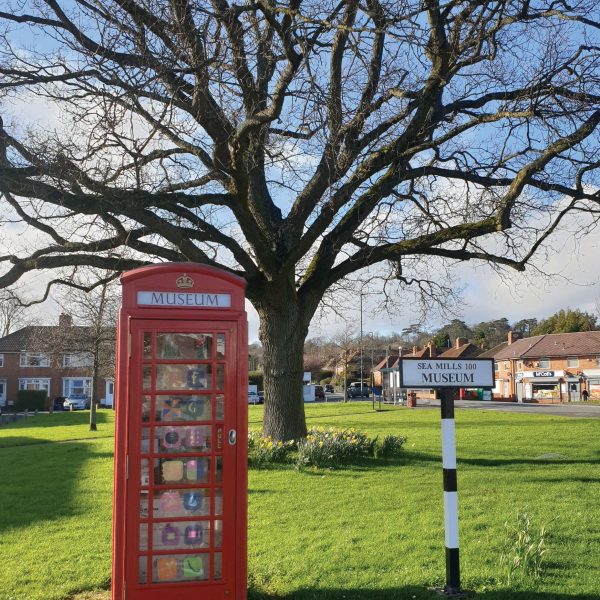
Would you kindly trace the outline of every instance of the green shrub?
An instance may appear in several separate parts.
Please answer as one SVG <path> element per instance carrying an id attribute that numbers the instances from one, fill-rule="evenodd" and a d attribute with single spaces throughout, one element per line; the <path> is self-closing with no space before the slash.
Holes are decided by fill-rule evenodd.
<path id="1" fill-rule="evenodd" d="M 47 406 L 47 392 L 43 390 L 19 390 L 17 393 L 17 399 L 15 403 L 15 410 L 19 412 L 27 410 L 33 411 L 34 410 L 46 410 Z"/>
<path id="2" fill-rule="evenodd" d="M 248 436 L 248 459 L 249 465 L 257 467 L 278 463 L 284 463 L 289 462 L 289 453 L 296 449 L 296 444 L 294 441 L 282 442 L 273 440 L 270 436 L 265 436 L 258 432 L 250 432 Z"/>
<path id="3" fill-rule="evenodd" d="M 405 437 L 393 435 L 386 435 L 382 440 L 376 439 L 374 445 L 373 454 L 375 458 L 388 458 L 401 455 L 402 446 L 407 442 Z"/>
<path id="4" fill-rule="evenodd" d="M 546 543 L 546 531 L 544 525 L 537 529 L 533 524 L 531 517 L 525 512 L 520 512 L 517 516 L 517 523 L 515 527 L 505 523 L 507 534 L 505 546 L 500 558 L 500 563 L 506 567 L 508 584 L 517 576 L 528 576 L 537 578 L 541 575 L 547 550 Z"/>
<path id="5" fill-rule="evenodd" d="M 299 469 L 309 466 L 320 467 L 334 467 L 348 461 L 349 459 L 372 454 L 374 442 L 364 434 L 354 429 L 331 428 L 326 429 L 322 428 L 313 428 L 309 430 L 306 438 L 299 441 L 297 446 L 298 450 L 296 464 Z"/>
<path id="6" fill-rule="evenodd" d="M 263 381 L 264 383 L 264 375 L 262 371 L 250 371 L 248 374 L 249 385 L 256 385 L 260 391 L 264 389 Z"/>

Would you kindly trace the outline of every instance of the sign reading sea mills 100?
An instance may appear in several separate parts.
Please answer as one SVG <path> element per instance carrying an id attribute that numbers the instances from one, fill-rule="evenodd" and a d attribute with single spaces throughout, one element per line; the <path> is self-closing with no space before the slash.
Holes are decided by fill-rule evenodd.
<path id="1" fill-rule="evenodd" d="M 464 388 L 494 388 L 494 372 L 493 359 L 464 359 L 426 358 L 400 358 L 400 387 L 405 388 L 439 388 L 443 387 Z"/>

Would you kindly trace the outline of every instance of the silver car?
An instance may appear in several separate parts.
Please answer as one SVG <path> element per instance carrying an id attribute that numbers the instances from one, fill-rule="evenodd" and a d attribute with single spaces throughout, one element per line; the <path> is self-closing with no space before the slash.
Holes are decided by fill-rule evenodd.
<path id="1" fill-rule="evenodd" d="M 90 400 L 88 396 L 84 394 L 72 394 L 64 400 L 63 406 L 64 410 L 71 410 L 71 405 L 73 410 L 84 410 L 90 408 Z"/>

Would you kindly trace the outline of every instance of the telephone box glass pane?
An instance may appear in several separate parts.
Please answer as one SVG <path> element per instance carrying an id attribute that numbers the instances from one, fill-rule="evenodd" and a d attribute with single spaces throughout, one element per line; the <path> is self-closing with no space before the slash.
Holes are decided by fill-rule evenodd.
<path id="1" fill-rule="evenodd" d="M 150 433 L 150 429 L 147 427 L 143 427 L 141 435 L 141 446 L 140 446 L 142 454 L 150 452 L 150 442 L 151 438 Z M 155 439 L 154 448 L 155 452 L 158 448 L 158 445 Z"/>
<path id="2" fill-rule="evenodd" d="M 208 389 L 212 387 L 212 369 L 210 365 L 172 364 L 160 364 L 156 366 L 156 389 L 161 390 L 187 390 Z"/>
<path id="3" fill-rule="evenodd" d="M 205 457 L 183 458 L 172 459 L 156 459 L 154 463 L 155 483 L 160 484 L 164 484 L 209 483 L 209 458 Z"/>
<path id="4" fill-rule="evenodd" d="M 223 420 L 224 418 L 224 395 L 219 393 L 216 397 L 216 420 Z"/>
<path id="5" fill-rule="evenodd" d="M 166 550 L 178 550 L 206 548 L 210 545 L 210 521 L 178 521 L 177 522 L 157 523 L 153 523 L 153 550 L 163 551 Z"/>
<path id="6" fill-rule="evenodd" d="M 225 358 L 225 334 L 221 333 L 219 333 L 218 335 L 217 333 L 217 338 L 216 355 L 217 359 L 221 359 Z"/>
<path id="7" fill-rule="evenodd" d="M 217 483 L 221 483 L 223 480 L 223 461 L 222 457 L 215 457 L 215 467 L 214 482 Z"/>
<path id="8" fill-rule="evenodd" d="M 147 556 L 140 556 L 138 562 L 138 583 L 142 584 L 147 583 Z"/>
<path id="9" fill-rule="evenodd" d="M 151 400 L 149 396 L 142 396 L 142 422 L 146 422 L 150 421 L 151 413 Z"/>
<path id="10" fill-rule="evenodd" d="M 179 490 L 163 490 L 155 492 L 153 505 L 154 509 L 153 518 L 188 517 L 195 517 L 208 516 L 210 511 L 210 505 L 209 490 L 203 489 L 181 489 Z"/>
<path id="11" fill-rule="evenodd" d="M 214 546 L 218 548 L 222 547 L 222 535 L 223 523 L 220 519 L 214 522 Z"/>
<path id="12" fill-rule="evenodd" d="M 214 514 L 219 516 L 222 515 L 222 490 L 217 488 L 214 492 Z"/>
<path id="13" fill-rule="evenodd" d="M 140 511 L 139 509 L 141 519 L 147 519 L 149 516 L 149 491 L 141 491 L 140 496 Z"/>
<path id="14" fill-rule="evenodd" d="M 195 421 L 211 420 L 211 397 L 198 395 L 190 396 L 183 396 L 163 395 L 157 397 L 155 401 L 155 420 L 164 422 Z"/>
<path id="15" fill-rule="evenodd" d="M 143 390 L 147 390 L 151 389 L 152 385 L 152 367 L 149 365 L 145 365 L 143 368 Z"/>
<path id="16" fill-rule="evenodd" d="M 222 553 L 219 552 L 214 554 L 214 579 L 218 580 L 222 578 Z"/>
<path id="17" fill-rule="evenodd" d="M 140 484 L 142 487 L 146 487 L 150 485 L 149 472 L 149 460 L 145 458 L 141 460 L 140 475 Z"/>
<path id="18" fill-rule="evenodd" d="M 152 359 L 152 334 L 148 332 L 145 332 L 143 342 L 143 353 L 144 359 Z"/>
<path id="19" fill-rule="evenodd" d="M 208 579 L 210 574 L 209 567 L 209 559 L 207 554 L 186 555 L 180 554 L 179 555 L 155 557 L 153 561 L 153 582 L 157 583 L 179 581 L 202 580 Z"/>
<path id="20" fill-rule="evenodd" d="M 157 333 L 157 360 L 184 360 L 188 359 L 199 360 L 207 360 L 212 358 L 212 335 L 205 333 Z"/>
<path id="21" fill-rule="evenodd" d="M 148 547 L 148 523 L 141 523 L 140 526 L 139 551 L 147 551 Z"/>
<path id="22" fill-rule="evenodd" d="M 219 390 L 223 390 L 224 388 L 225 373 L 223 364 L 217 364 L 216 369 L 216 389 Z"/>
<path id="23" fill-rule="evenodd" d="M 158 444 L 159 452 L 164 453 L 197 452 L 206 452 L 210 450 L 211 446 L 211 427 L 207 425 L 200 426 L 163 426 L 155 428 L 155 437 Z"/>

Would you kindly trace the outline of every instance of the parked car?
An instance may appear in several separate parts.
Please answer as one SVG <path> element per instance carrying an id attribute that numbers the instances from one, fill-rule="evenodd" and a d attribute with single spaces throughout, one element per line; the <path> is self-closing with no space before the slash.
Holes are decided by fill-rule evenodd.
<path id="1" fill-rule="evenodd" d="M 258 393 L 250 391 L 248 394 L 248 403 L 251 404 L 262 404 L 262 402 L 260 397 Z"/>
<path id="2" fill-rule="evenodd" d="M 260 391 L 259 389 L 258 393 L 259 399 L 261 404 L 264 403 L 264 391 Z"/>
<path id="3" fill-rule="evenodd" d="M 72 394 L 67 397 L 63 404 L 64 410 L 70 410 L 72 405 L 73 410 L 84 410 L 90 408 L 90 399 L 87 395 L 83 394 Z"/>
<path id="4" fill-rule="evenodd" d="M 325 399 L 325 392 L 323 386 L 319 385 L 315 385 L 315 398 L 318 399 Z"/>
<path id="5" fill-rule="evenodd" d="M 331 384 L 327 384 L 325 387 L 325 392 L 330 393 L 334 393 L 334 386 Z"/>
<path id="6" fill-rule="evenodd" d="M 366 383 L 362 382 L 362 388 L 360 382 L 352 382 L 347 389 L 347 397 L 351 398 L 358 397 L 368 397 L 371 391 L 369 387 Z"/>

